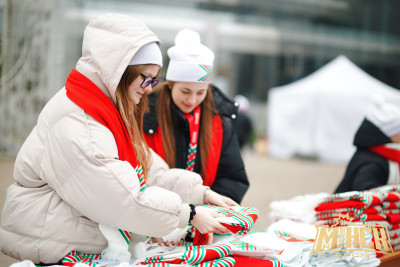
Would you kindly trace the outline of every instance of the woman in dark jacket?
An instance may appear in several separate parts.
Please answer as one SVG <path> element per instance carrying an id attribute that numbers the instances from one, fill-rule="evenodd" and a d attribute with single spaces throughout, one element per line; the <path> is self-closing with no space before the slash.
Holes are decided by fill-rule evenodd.
<path id="1" fill-rule="evenodd" d="M 354 140 L 354 144 L 357 149 L 347 167 L 345 175 L 343 179 L 335 191 L 337 193 L 352 191 L 361 191 L 370 189 L 389 184 L 400 183 L 399 167 L 400 157 L 400 109 L 396 106 L 386 102 L 381 96 L 375 96 L 373 104 L 368 111 L 366 117 L 356 133 Z"/>
<path id="2" fill-rule="evenodd" d="M 229 120 L 236 118 L 237 106 L 218 89 L 214 86 L 210 85 L 214 55 L 212 51 L 200 43 L 200 38 L 198 33 L 188 30 L 182 30 L 176 37 L 176 45 L 168 50 L 168 54 L 171 60 L 167 72 L 166 81 L 157 87 L 153 93 L 149 95 L 149 103 L 150 111 L 145 114 L 143 128 L 148 145 L 167 162 L 170 167 L 187 169 L 200 174 L 203 178 L 203 184 L 209 186 L 215 191 L 240 203 L 249 185 L 240 151 L 238 140 Z"/>

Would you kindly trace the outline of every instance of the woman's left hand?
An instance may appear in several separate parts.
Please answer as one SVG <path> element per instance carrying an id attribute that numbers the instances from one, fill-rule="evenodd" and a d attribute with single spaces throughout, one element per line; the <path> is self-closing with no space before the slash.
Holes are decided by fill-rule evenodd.
<path id="1" fill-rule="evenodd" d="M 206 190 L 205 194 L 204 195 L 204 204 L 208 204 L 222 207 L 227 208 L 228 208 L 231 206 L 238 206 L 240 205 L 231 199 L 231 198 L 223 196 L 217 193 L 212 190 Z"/>

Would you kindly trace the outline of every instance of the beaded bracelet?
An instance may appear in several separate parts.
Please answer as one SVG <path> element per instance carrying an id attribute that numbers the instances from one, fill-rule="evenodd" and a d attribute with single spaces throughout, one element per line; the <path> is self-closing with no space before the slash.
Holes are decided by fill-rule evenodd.
<path id="1" fill-rule="evenodd" d="M 189 204 L 190 208 L 191 208 L 189 222 L 193 219 L 196 214 L 195 207 L 193 204 Z"/>

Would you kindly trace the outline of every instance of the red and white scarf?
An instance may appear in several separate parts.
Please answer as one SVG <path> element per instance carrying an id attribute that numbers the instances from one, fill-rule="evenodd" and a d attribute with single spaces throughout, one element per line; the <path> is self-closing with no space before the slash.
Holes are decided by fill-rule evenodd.
<path id="1" fill-rule="evenodd" d="M 190 141 L 189 145 L 187 161 L 187 165 L 186 169 L 190 171 L 194 171 L 195 160 L 196 158 L 197 147 L 199 132 L 199 130 L 201 111 L 199 104 L 193 111 L 193 115 L 192 113 L 183 114 L 187 120 L 189 125 L 190 135 Z"/>
<path id="2" fill-rule="evenodd" d="M 257 208 L 241 207 L 231 207 L 231 210 L 226 208 L 214 206 L 206 205 L 202 206 L 212 210 L 217 213 L 227 216 L 228 217 L 217 217 L 216 220 L 220 222 L 220 224 L 226 227 L 231 233 L 239 235 L 244 235 L 248 233 L 254 224 L 257 220 L 259 216 L 259 212 Z M 196 228 L 193 243 L 195 245 L 200 245 L 204 244 L 207 240 L 207 234 L 201 234 Z"/>
<path id="3" fill-rule="evenodd" d="M 144 179 L 141 165 L 138 163 L 134 148 L 124 123 L 117 109 L 110 99 L 90 80 L 78 71 L 73 68 L 67 79 L 65 87 L 67 91 L 66 96 L 72 101 L 80 107 L 97 121 L 102 124 L 111 131 L 115 139 L 118 150 L 119 160 L 128 161 L 136 171 L 137 176 L 141 183 L 141 187 L 145 187 Z"/>

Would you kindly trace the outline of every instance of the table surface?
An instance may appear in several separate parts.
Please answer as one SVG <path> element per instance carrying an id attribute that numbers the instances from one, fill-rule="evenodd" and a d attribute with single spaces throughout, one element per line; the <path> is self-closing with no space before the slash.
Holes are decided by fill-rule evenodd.
<path id="1" fill-rule="evenodd" d="M 382 262 L 380 266 L 383 267 L 391 267 L 400 266 L 400 251 L 389 254 L 385 255 L 384 255 L 378 259 L 382 260 L 380 261 Z"/>

